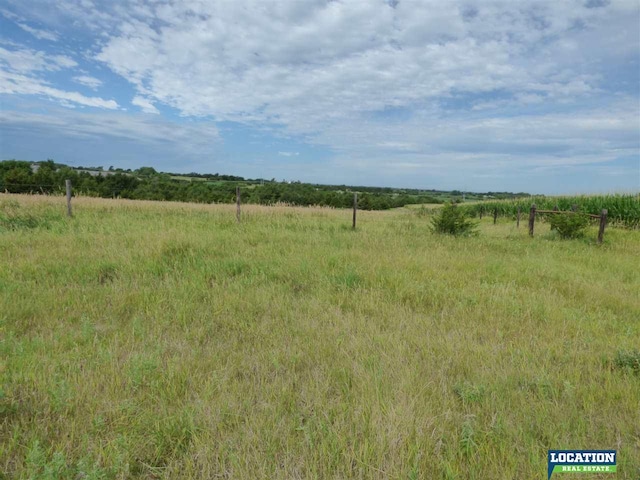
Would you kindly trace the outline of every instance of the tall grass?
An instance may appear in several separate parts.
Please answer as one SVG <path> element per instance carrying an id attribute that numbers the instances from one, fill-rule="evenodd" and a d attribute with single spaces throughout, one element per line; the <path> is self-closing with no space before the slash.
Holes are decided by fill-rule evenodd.
<path id="1" fill-rule="evenodd" d="M 497 209 L 499 216 L 515 217 L 519 206 L 525 216 L 528 212 L 534 202 L 539 210 L 551 210 L 557 205 L 561 211 L 570 211 L 575 204 L 580 212 L 596 215 L 600 215 L 602 209 L 608 209 L 608 219 L 611 223 L 630 228 L 640 228 L 640 195 L 631 195 L 620 194 L 616 195 L 547 197 L 532 197 L 524 199 L 510 200 L 488 201 L 471 204 L 463 206 L 472 216 L 479 216 L 481 212 L 486 215 L 491 214 Z"/>
<path id="2" fill-rule="evenodd" d="M 63 218 L 63 212 L 51 207 L 42 209 L 36 214 L 28 208 L 23 208 L 20 202 L 10 199 L 5 200 L 0 200 L 0 232 L 11 230 L 18 230 L 42 228 L 45 229 L 51 228 L 54 224 L 59 224 Z"/>
<path id="3" fill-rule="evenodd" d="M 640 231 L 611 228 L 601 249 L 588 240 L 561 242 L 545 235 L 528 238 L 525 229 L 484 219 L 479 236 L 460 238 L 431 234 L 429 220 L 408 212 L 361 212 L 356 232 L 350 229 L 350 211 L 322 209 L 247 207 L 239 224 L 235 221 L 234 207 L 76 198 L 73 219 L 63 217 L 48 226 L 0 230 L 0 360 L 0 470 L 6 478 L 161 479 L 191 478 L 286 479 L 304 478 L 453 479 L 542 478 L 546 473 L 547 448 L 615 448 L 619 454 L 618 479 L 638 479 L 640 465 L 637 351 L 640 334 L 640 279 L 634 259 L 640 257 Z M 37 219 L 65 208 L 63 198 L 0 195 Z"/>

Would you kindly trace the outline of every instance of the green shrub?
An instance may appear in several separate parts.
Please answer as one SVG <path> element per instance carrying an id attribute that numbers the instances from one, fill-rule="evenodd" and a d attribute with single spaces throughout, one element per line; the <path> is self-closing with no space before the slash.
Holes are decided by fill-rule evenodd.
<path id="1" fill-rule="evenodd" d="M 455 204 L 445 204 L 438 214 L 431 221 L 433 231 L 437 233 L 449 234 L 454 236 L 469 235 L 476 233 L 477 224 L 468 218 L 465 210 L 456 206 Z"/>
<path id="2" fill-rule="evenodd" d="M 577 214 L 554 214 L 548 219 L 552 230 L 556 230 L 561 238 L 569 239 L 570 238 L 578 238 L 583 236 L 585 228 L 589 225 L 589 219 L 588 215 L 576 213 Z"/>

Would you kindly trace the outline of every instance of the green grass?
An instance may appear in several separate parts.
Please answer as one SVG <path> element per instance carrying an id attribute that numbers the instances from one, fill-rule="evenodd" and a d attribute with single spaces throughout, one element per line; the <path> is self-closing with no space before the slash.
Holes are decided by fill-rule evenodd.
<path id="1" fill-rule="evenodd" d="M 167 478 L 331 478 L 544 479 L 548 449 L 618 449 L 618 479 L 637 479 L 640 475 L 640 377 L 636 371 L 640 337 L 640 231 L 608 228 L 603 246 L 595 245 L 595 227 L 582 240 L 560 240 L 542 224 L 533 239 L 509 221 L 482 219 L 477 237 L 461 238 L 431 234 L 429 217 L 409 209 L 384 212 L 358 212 L 358 230 L 351 231 L 349 210 L 249 207 L 243 210 L 242 224 L 235 223 L 234 207 L 75 198 L 73 219 L 65 219 L 63 198 L 0 195 L 32 218 L 47 220 L 34 226 L 0 229 L 0 352 L 2 380 L 0 395 L 0 470 L 8 478 Z"/>

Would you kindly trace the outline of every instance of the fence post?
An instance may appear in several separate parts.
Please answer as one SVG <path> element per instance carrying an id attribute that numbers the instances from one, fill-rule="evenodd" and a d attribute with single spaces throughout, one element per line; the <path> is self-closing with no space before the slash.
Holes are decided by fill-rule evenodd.
<path id="1" fill-rule="evenodd" d="M 606 227 L 608 210 L 604 208 L 601 212 L 599 229 L 597 241 L 598 245 L 603 243 L 603 239 L 605 228 Z"/>
<path id="2" fill-rule="evenodd" d="M 493 217 L 493 221 L 494 225 L 496 224 L 497 220 L 498 213 L 498 209 L 496 208 L 494 208 Z"/>
<path id="3" fill-rule="evenodd" d="M 555 212 L 559 211 L 559 206 L 557 204 L 553 207 L 553 211 Z M 550 228 L 550 230 L 554 230 L 554 228 L 553 223 Z"/>
<path id="4" fill-rule="evenodd" d="M 517 211 L 517 228 L 519 228 L 520 221 L 521 215 L 521 208 L 522 207 L 518 206 Z"/>
<path id="5" fill-rule="evenodd" d="M 241 205 L 240 188 L 238 185 L 236 188 L 236 216 L 237 222 L 240 222 L 241 214 Z"/>
<path id="6" fill-rule="evenodd" d="M 534 228 L 536 209 L 536 205 L 534 204 L 533 203 L 530 209 L 529 222 L 529 234 L 532 238 L 534 234 Z"/>
<path id="7" fill-rule="evenodd" d="M 66 192 L 67 209 L 67 213 L 68 217 L 72 217 L 72 209 L 71 204 L 72 190 L 71 181 L 72 180 L 69 179 L 65 180 Z"/>
<path id="8" fill-rule="evenodd" d="M 353 203 L 353 212 L 352 229 L 355 230 L 356 228 L 356 224 L 357 204 L 357 192 L 354 192 Z"/>
<path id="9" fill-rule="evenodd" d="M 479 219 L 481 220 L 483 216 L 483 212 L 484 208 L 482 207 L 481 206 L 479 213 Z"/>

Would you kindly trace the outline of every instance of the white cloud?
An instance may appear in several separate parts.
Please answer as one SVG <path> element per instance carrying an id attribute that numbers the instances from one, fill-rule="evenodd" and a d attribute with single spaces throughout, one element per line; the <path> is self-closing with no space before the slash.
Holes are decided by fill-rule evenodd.
<path id="1" fill-rule="evenodd" d="M 55 33 L 45 30 L 34 28 L 24 23 L 15 23 L 22 29 L 37 38 L 41 40 L 58 41 L 58 37 Z"/>
<path id="2" fill-rule="evenodd" d="M 60 68 L 72 68 L 78 65 L 76 61 L 67 56 L 63 55 L 51 55 L 47 57 L 51 65 L 52 64 L 57 68 L 48 68 L 52 70 Z"/>
<path id="3" fill-rule="evenodd" d="M 278 155 L 288 157 L 294 157 L 299 155 L 301 153 L 297 152 L 281 151 L 280 152 L 279 150 Z"/>
<path id="4" fill-rule="evenodd" d="M 20 128 L 32 131 L 44 131 L 70 138 L 97 140 L 102 140 L 106 137 L 165 148 L 170 147 L 177 152 L 193 154 L 210 153 L 219 138 L 217 129 L 209 122 L 185 122 L 179 123 L 167 121 L 158 116 L 138 115 L 127 114 L 123 112 L 83 112 L 58 108 L 53 110 L 53 115 L 28 112 L 0 110 L 0 123 L 4 130 L 10 128 Z"/>
<path id="5" fill-rule="evenodd" d="M 72 78 L 75 82 L 93 89 L 96 89 L 103 85 L 103 82 L 99 79 L 91 76 L 86 75 L 76 76 Z"/>
<path id="6" fill-rule="evenodd" d="M 375 147 L 392 150 L 399 151 L 412 151 L 416 149 L 417 145 L 413 143 L 402 142 L 396 141 L 384 141 L 376 144 L 375 143 Z"/>
<path id="7" fill-rule="evenodd" d="M 18 27 L 40 40 L 57 41 L 58 37 L 55 33 L 45 30 L 32 27 L 25 23 L 25 19 L 19 15 L 17 15 L 5 9 L 0 9 L 0 14 L 9 20 L 13 21 Z"/>
<path id="8" fill-rule="evenodd" d="M 66 68 L 71 68 L 77 66 L 77 62 L 65 55 L 48 55 L 44 52 L 25 48 L 18 48 L 11 50 L 0 47 L 0 67 L 16 72 L 25 73 L 44 71 L 57 71 Z"/>
<path id="9" fill-rule="evenodd" d="M 118 104 L 113 100 L 107 100 L 97 97 L 88 97 L 77 92 L 67 91 L 56 88 L 46 84 L 44 81 L 24 75 L 0 70 L 0 93 L 5 94 L 37 95 L 51 98 L 59 101 L 64 105 L 70 102 L 80 105 L 99 108 L 112 109 L 118 109 Z"/>
<path id="10" fill-rule="evenodd" d="M 153 103 L 146 98 L 139 96 L 135 96 L 130 103 L 141 108 L 143 112 L 153 114 L 160 114 L 159 110 L 153 105 Z"/>
<path id="11" fill-rule="evenodd" d="M 580 2 L 519 2 L 515 5 L 496 2 L 479 3 L 470 17 L 463 4 L 448 2 L 401 2 L 394 8 L 380 2 L 315 2 L 301 6 L 298 2 L 278 3 L 258 1 L 238 3 L 174 2 L 147 5 L 136 19 L 121 19 L 118 24 L 119 33 L 111 36 L 96 58 L 135 84 L 141 94 L 179 109 L 186 115 L 211 115 L 220 120 L 280 122 L 296 133 L 313 133 L 323 129 L 325 123 L 388 107 L 420 108 L 462 91 L 479 95 L 501 90 L 518 102 L 573 101 L 591 96 L 598 88 L 599 76 L 584 73 L 585 67 L 606 56 L 603 51 L 596 59 L 574 53 L 583 44 L 594 44 L 603 32 L 611 31 L 610 22 L 627 28 L 621 40 L 605 52 L 610 56 L 621 42 L 634 45 L 633 2 L 616 2 L 602 9 L 585 8 Z"/>
<path id="12" fill-rule="evenodd" d="M 77 92 L 67 91 L 53 86 L 45 79 L 40 76 L 43 72 L 57 71 L 76 67 L 78 62 L 65 55 L 48 55 L 44 52 L 23 48 L 10 50 L 0 47 L 0 93 L 7 94 L 35 95 L 44 96 L 58 101 L 63 105 L 76 104 L 85 106 L 109 109 L 116 109 L 119 105 L 113 100 L 107 100 L 97 97 L 88 97 Z"/>
<path id="13" fill-rule="evenodd" d="M 99 4 L 86 0 L 58 0 L 54 2 L 50 0 L 31 0 L 27 2 L 23 0 L 3 0 L 6 8 L 1 11 L 4 16 L 15 21 L 25 22 L 27 18 L 37 24 L 46 25 L 55 30 L 61 31 L 71 27 L 98 30 L 105 30 L 112 27 L 117 18 L 112 11 L 114 9 L 122 12 L 127 0 L 120 2 L 103 2 Z M 137 3 L 137 0 L 127 2 L 131 5 Z"/>

